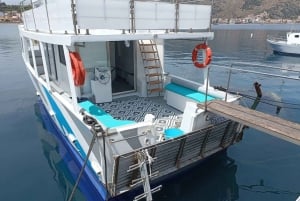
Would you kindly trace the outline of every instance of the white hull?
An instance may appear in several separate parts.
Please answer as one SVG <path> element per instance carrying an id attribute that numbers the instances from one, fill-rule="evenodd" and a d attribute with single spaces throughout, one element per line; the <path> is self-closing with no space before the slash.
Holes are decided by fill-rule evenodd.
<path id="1" fill-rule="evenodd" d="M 273 50 L 274 51 L 280 53 L 291 54 L 295 54 L 300 55 L 300 45 L 298 44 L 287 44 L 287 42 L 285 41 L 279 41 L 267 40 L 268 42 L 271 46 Z"/>
<path id="2" fill-rule="evenodd" d="M 296 55 L 300 55 L 300 33 L 294 32 L 287 32 L 285 40 L 284 38 L 269 37 L 267 40 L 267 41 L 270 45 L 275 53 L 287 54 Z"/>

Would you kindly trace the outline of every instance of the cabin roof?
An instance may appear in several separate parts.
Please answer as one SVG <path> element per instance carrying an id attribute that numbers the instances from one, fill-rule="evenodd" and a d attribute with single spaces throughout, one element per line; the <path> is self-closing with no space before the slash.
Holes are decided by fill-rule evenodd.
<path id="1" fill-rule="evenodd" d="M 31 38 L 35 40 L 41 41 L 53 44 L 67 45 L 68 46 L 73 44 L 77 42 L 85 42 L 108 41 L 124 41 L 128 40 L 129 41 L 133 40 L 166 39 L 191 39 L 208 40 L 212 40 L 214 36 L 214 33 L 209 31 L 205 32 L 169 32 L 167 33 L 163 30 L 158 30 L 149 32 L 147 31 L 141 31 L 134 33 L 124 33 L 118 30 L 104 30 L 90 31 L 89 34 L 84 33 L 75 35 L 76 34 L 52 33 L 46 33 L 30 31 L 25 30 L 21 24 L 19 28 L 22 35 L 26 37 Z"/>

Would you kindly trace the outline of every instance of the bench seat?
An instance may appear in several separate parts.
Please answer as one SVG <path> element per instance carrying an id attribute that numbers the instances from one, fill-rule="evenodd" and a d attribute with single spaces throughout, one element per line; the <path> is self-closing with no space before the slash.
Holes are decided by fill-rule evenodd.
<path id="1" fill-rule="evenodd" d="M 88 101 L 81 102 L 79 103 L 80 107 L 84 109 L 105 126 L 105 127 L 110 128 L 132 124 L 136 123 L 135 121 L 125 120 L 120 120 L 114 119 L 111 115 L 107 113 L 102 109 L 98 106 L 87 100 Z"/>
<path id="2" fill-rule="evenodd" d="M 180 111 L 184 111 L 185 105 L 187 101 L 192 101 L 198 103 L 204 103 L 206 99 L 206 97 L 205 93 L 200 92 L 183 86 L 175 83 L 170 83 L 165 86 L 166 94 L 166 99 L 168 104 L 180 110 Z M 213 100 L 217 98 L 209 95 L 207 95 L 207 101 Z"/>

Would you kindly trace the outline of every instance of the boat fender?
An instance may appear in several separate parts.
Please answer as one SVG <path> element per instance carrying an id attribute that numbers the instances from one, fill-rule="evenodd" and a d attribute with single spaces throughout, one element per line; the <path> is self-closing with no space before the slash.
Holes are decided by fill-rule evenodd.
<path id="1" fill-rule="evenodd" d="M 82 61 L 80 56 L 79 53 L 75 52 L 70 52 L 69 54 L 70 56 L 72 69 L 72 73 L 75 86 L 82 86 L 84 84 L 85 80 L 85 76 L 86 72 Z"/>
<path id="2" fill-rule="evenodd" d="M 211 48 L 205 43 L 200 44 L 196 45 L 194 49 L 193 48 L 192 56 L 192 60 L 194 65 L 198 68 L 203 68 L 210 64 L 210 63 L 212 59 L 212 52 Z M 197 59 L 198 55 L 198 51 L 201 50 L 199 49 L 204 50 L 205 54 L 205 58 L 203 62 L 201 64 Z"/>
<path id="3" fill-rule="evenodd" d="M 98 176 L 100 176 L 102 172 L 102 168 L 100 167 L 99 163 L 93 160 L 91 161 L 91 165 L 93 169 Z"/>
<path id="4" fill-rule="evenodd" d="M 75 143 L 76 139 L 77 140 L 75 136 L 72 134 L 68 134 L 67 136 L 68 140 L 72 143 Z"/>

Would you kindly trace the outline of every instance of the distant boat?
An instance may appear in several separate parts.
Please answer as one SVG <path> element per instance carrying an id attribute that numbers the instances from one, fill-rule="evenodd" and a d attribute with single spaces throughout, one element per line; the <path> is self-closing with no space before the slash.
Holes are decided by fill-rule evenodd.
<path id="1" fill-rule="evenodd" d="M 270 45 L 275 53 L 291 55 L 295 55 L 300 56 L 300 32 L 288 32 L 286 36 L 286 38 L 277 38 L 272 36 L 267 38 L 267 41 Z"/>

